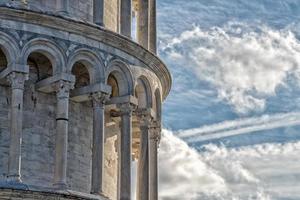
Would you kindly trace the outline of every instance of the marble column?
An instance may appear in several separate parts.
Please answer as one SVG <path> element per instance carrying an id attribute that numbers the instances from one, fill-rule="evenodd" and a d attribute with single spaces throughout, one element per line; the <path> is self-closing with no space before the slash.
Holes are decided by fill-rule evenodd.
<path id="1" fill-rule="evenodd" d="M 9 149 L 8 172 L 8 178 L 7 176 L 9 182 L 21 182 L 21 172 L 20 174 L 21 166 L 21 156 L 22 134 L 23 112 L 23 104 L 24 82 L 28 79 L 28 75 L 23 73 L 13 72 L 8 75 L 7 79 L 10 83 L 11 87 L 11 99 L 10 122 L 10 145 Z"/>
<path id="2" fill-rule="evenodd" d="M 74 84 L 66 81 L 59 81 L 55 83 L 55 87 L 57 99 L 56 118 L 56 129 L 55 158 L 54 181 L 54 186 L 58 189 L 62 190 L 67 188 L 66 182 L 67 164 L 68 139 L 69 112 L 69 94 L 71 89 L 73 89 Z"/>
<path id="3" fill-rule="evenodd" d="M 149 131 L 151 123 L 151 118 L 150 114 L 144 113 L 142 113 L 139 118 L 140 122 L 140 131 L 141 129 L 140 138 L 140 147 L 138 165 L 138 192 L 137 199 L 140 200 L 148 200 L 149 198 Z"/>
<path id="4" fill-rule="evenodd" d="M 144 47 L 144 48 L 148 49 L 149 37 L 149 0 L 139 0 L 138 5 L 138 9 L 137 28 L 137 37 L 138 43 Z"/>
<path id="5" fill-rule="evenodd" d="M 120 163 L 119 168 L 120 166 L 119 183 L 119 199 L 122 200 L 131 200 L 131 189 L 132 185 L 131 180 L 132 155 L 132 117 L 133 107 L 132 105 L 128 103 L 129 104 L 123 104 L 120 106 L 121 122 L 120 126 L 121 130 L 120 139 L 120 160 L 119 158 Z"/>
<path id="6" fill-rule="evenodd" d="M 151 129 L 150 133 L 149 142 L 149 164 L 150 162 L 149 169 L 150 176 L 149 181 L 149 200 L 158 200 L 158 146 L 160 134 L 160 128 L 156 126 L 155 126 Z"/>
<path id="7" fill-rule="evenodd" d="M 150 1 L 149 6 L 149 48 L 148 48 L 152 53 L 156 54 L 157 52 L 157 34 L 156 25 L 157 27 L 156 20 L 156 0 L 148 0 Z"/>
<path id="8" fill-rule="evenodd" d="M 92 95 L 93 107 L 93 134 L 92 157 L 92 176 L 91 193 L 93 194 L 97 194 L 99 195 L 103 193 L 103 187 L 104 155 L 104 150 L 105 130 L 105 126 L 104 122 L 105 112 L 104 106 L 105 102 L 108 98 L 108 96 L 100 92 Z"/>
<path id="9" fill-rule="evenodd" d="M 69 14 L 70 2 L 70 0 L 57 0 L 57 11 L 60 13 L 65 14 Z"/>
<path id="10" fill-rule="evenodd" d="M 132 4 L 131 0 L 121 0 L 120 9 L 120 33 L 125 36 L 129 38 L 131 38 L 131 34 L 132 14 Z"/>
<path id="11" fill-rule="evenodd" d="M 100 26 L 104 26 L 104 0 L 93 0 L 93 17 L 94 23 Z"/>

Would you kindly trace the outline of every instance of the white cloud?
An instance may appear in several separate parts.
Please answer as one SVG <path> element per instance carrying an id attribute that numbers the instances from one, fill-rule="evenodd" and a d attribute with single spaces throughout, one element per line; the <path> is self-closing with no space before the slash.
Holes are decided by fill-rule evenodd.
<path id="1" fill-rule="evenodd" d="M 179 37 L 173 39 L 162 46 L 162 51 L 166 53 L 169 60 L 175 63 L 180 63 L 182 67 L 186 67 L 192 69 L 199 79 L 207 81 L 216 87 L 218 91 L 218 96 L 233 106 L 237 113 L 243 114 L 252 111 L 263 111 L 268 97 L 275 96 L 277 87 L 286 85 L 286 78 L 290 75 L 294 75 L 295 78 L 299 78 L 300 54 L 300 43 L 295 37 L 293 33 L 287 30 L 274 30 L 265 26 L 256 26 L 255 28 L 239 23 L 230 23 L 222 28 L 216 27 L 206 30 L 196 27 L 192 30 L 183 32 Z"/>
<path id="2" fill-rule="evenodd" d="M 283 144 L 273 144 L 271 143 L 233 149 L 228 149 L 224 147 L 218 147 L 214 145 L 207 145 L 204 151 L 199 152 L 189 147 L 185 142 L 174 136 L 171 132 L 164 130 L 159 152 L 159 167 L 160 183 L 159 192 L 161 200 L 197 200 L 201 199 L 206 200 L 260 200 L 283 199 L 300 199 L 300 193 L 299 175 L 300 161 L 299 154 L 300 152 L 300 142 Z"/>

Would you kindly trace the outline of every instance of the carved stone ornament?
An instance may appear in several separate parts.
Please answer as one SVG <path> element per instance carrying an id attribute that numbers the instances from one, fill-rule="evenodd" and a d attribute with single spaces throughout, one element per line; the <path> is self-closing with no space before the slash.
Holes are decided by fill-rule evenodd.
<path id="1" fill-rule="evenodd" d="M 120 115 L 125 115 L 132 116 L 133 111 L 136 109 L 136 105 L 134 105 L 130 103 L 126 103 L 122 104 L 119 106 L 120 110 Z"/>
<path id="2" fill-rule="evenodd" d="M 24 84 L 27 79 L 28 81 L 28 74 L 17 72 L 14 72 L 10 73 L 7 77 L 8 82 L 9 82 L 13 90 L 14 89 L 19 89 L 24 90 Z"/>
<path id="3" fill-rule="evenodd" d="M 109 95 L 105 93 L 101 92 L 95 92 L 97 93 L 93 93 L 90 97 L 92 100 L 93 105 L 94 109 L 95 107 L 99 107 L 103 108 L 105 104 L 109 99 Z"/>
<path id="4" fill-rule="evenodd" d="M 71 89 L 74 89 L 74 83 L 62 80 L 58 81 L 53 85 L 54 89 L 56 92 L 57 98 L 69 98 L 69 94 Z"/>

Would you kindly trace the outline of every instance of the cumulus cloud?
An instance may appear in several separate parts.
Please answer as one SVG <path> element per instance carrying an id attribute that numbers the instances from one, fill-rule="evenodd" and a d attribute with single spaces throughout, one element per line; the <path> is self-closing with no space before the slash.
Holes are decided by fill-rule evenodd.
<path id="1" fill-rule="evenodd" d="M 211 84 L 217 88 L 219 98 L 228 102 L 234 108 L 237 113 L 244 114 L 253 111 L 262 111 L 265 109 L 266 99 L 276 94 L 276 89 L 280 86 L 286 87 L 286 81 L 289 76 L 299 79 L 300 53 L 300 44 L 293 33 L 288 30 L 274 30 L 266 26 L 260 25 L 252 26 L 241 23 L 229 23 L 225 26 L 221 27 L 214 27 L 207 30 L 204 30 L 197 26 L 191 30 L 183 32 L 181 35 L 170 40 L 161 46 L 163 52 L 167 54 L 167 59 L 171 60 L 176 63 L 180 63 L 182 67 L 191 68 L 198 78 Z"/>
<path id="2" fill-rule="evenodd" d="M 191 148 L 183 141 L 173 135 L 172 132 L 164 130 L 159 152 L 160 199 L 165 200 L 196 200 L 200 199 L 209 200 L 248 200 L 295 199 L 300 199 L 300 193 L 299 175 L 300 160 L 299 156 L 300 150 L 300 142 L 281 144 L 270 143 L 238 148 L 229 149 L 225 147 L 220 147 L 211 144 L 206 146 L 200 151 Z"/>

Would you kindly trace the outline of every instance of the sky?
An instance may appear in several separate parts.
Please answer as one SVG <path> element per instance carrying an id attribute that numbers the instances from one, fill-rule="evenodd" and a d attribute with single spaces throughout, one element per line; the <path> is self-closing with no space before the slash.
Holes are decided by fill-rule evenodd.
<path id="1" fill-rule="evenodd" d="M 173 89 L 164 104 L 163 115 L 163 123 L 164 129 L 159 151 L 160 163 L 160 199 L 165 200 L 223 199 L 230 200 L 248 199 L 267 200 L 276 199 L 293 200 L 300 199 L 300 161 L 300 144 L 300 69 L 300 0 L 293 0 L 157 0 L 159 55 L 169 68 L 173 78 Z"/>

